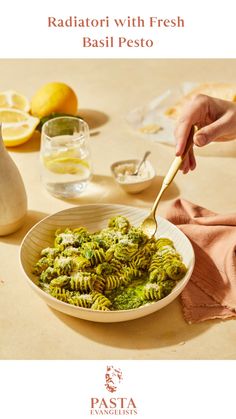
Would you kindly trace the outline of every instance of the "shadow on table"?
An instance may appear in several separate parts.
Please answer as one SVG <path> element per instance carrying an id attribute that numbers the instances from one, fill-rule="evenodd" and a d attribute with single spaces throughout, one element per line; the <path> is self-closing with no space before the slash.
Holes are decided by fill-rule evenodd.
<path id="1" fill-rule="evenodd" d="M 89 129 L 92 130 L 96 129 L 107 123 L 109 120 L 109 116 L 103 112 L 91 109 L 79 109 L 78 113 L 80 117 L 84 119 L 88 124 L 89 125 Z"/>
<path id="2" fill-rule="evenodd" d="M 88 124 L 90 129 L 90 134 L 91 136 L 95 136 L 99 135 L 99 131 L 93 131 L 105 124 L 109 119 L 108 115 L 102 112 L 96 110 L 90 109 L 82 109 L 80 110 L 79 111 L 79 116 L 85 120 Z M 35 152 L 40 150 L 40 144 L 41 134 L 39 131 L 35 131 L 33 135 L 30 140 L 20 146 L 14 147 L 12 147 L 8 150 L 10 151 L 22 153 Z"/>
<path id="3" fill-rule="evenodd" d="M 136 194 L 129 194 L 124 191 L 116 182 L 112 176 L 94 175 L 91 182 L 88 186 L 87 190 L 76 199 L 63 199 L 67 202 L 73 205 L 89 204 L 94 203 L 99 203 L 124 204 L 141 207 L 147 207 L 147 203 L 153 203 L 161 186 L 164 177 L 157 176 L 150 187 L 146 190 L 140 193 Z M 178 188 L 174 182 L 173 182 L 168 189 L 164 194 L 162 200 L 164 201 L 173 199 L 178 196 L 180 192 Z"/>
<path id="4" fill-rule="evenodd" d="M 21 243 L 22 240 L 27 233 L 35 224 L 48 215 L 48 214 L 42 212 L 31 210 L 29 210 L 27 214 L 26 219 L 23 226 L 17 231 L 14 233 L 7 236 L 1 237 L 0 238 L 0 242 L 8 244 L 13 244 L 17 245 Z"/>
<path id="5" fill-rule="evenodd" d="M 151 186 L 145 191 L 139 194 L 140 198 L 145 201 L 148 202 L 154 202 L 155 198 L 157 197 L 157 193 L 158 193 L 161 187 L 164 177 L 160 176 L 156 176 Z M 171 200 L 179 196 L 180 192 L 179 188 L 177 186 L 173 181 L 168 188 L 164 193 L 162 197 L 163 202 L 164 201 Z"/>
<path id="6" fill-rule="evenodd" d="M 35 152 L 39 151 L 40 147 L 40 142 L 41 134 L 39 131 L 35 131 L 33 135 L 30 140 L 25 143 L 21 145 L 16 147 L 11 147 L 7 149 L 10 151 L 20 153 L 24 153 Z"/>
<path id="7" fill-rule="evenodd" d="M 205 332 L 214 323 L 210 322 L 205 322 L 200 324 L 188 325 L 183 319 L 178 299 L 166 307 L 155 313 L 139 319 L 120 323 L 95 323 L 71 317 L 51 309 L 56 316 L 65 324 L 79 334 L 85 336 L 91 340 L 104 345 L 117 348 L 143 350 L 143 349 L 162 348 L 171 346 L 182 345 L 186 342 Z"/>

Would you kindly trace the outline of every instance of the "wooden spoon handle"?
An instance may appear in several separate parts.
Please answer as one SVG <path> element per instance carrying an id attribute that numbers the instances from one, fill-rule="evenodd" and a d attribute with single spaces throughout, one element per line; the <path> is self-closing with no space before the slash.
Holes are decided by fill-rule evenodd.
<path id="1" fill-rule="evenodd" d="M 193 136 L 195 132 L 195 130 L 194 126 L 192 126 L 186 145 L 184 152 L 181 156 L 176 157 L 170 167 L 163 181 L 163 184 L 167 186 L 172 182 L 181 165 L 188 153 L 193 144 Z"/>

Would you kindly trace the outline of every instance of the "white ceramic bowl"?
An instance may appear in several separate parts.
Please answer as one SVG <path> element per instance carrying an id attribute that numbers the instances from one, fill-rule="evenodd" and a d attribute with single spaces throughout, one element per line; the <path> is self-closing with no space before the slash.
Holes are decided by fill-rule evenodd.
<path id="1" fill-rule="evenodd" d="M 38 295 L 50 306 L 55 309 L 72 316 L 87 320 L 98 322 L 118 322 L 136 319 L 152 313 L 164 307 L 174 300 L 179 295 L 186 285 L 191 276 L 193 270 L 195 258 L 193 249 L 191 244 L 187 237 L 175 226 L 163 218 L 158 217 L 158 237 L 164 236 L 172 239 L 178 252 L 183 256 L 183 260 L 186 265 L 188 270 L 185 276 L 176 286 L 168 296 L 156 302 L 135 309 L 120 311 L 97 311 L 85 308 L 81 308 L 58 300 L 40 289 L 35 283 L 37 279 L 32 273 L 32 268 L 38 259 L 42 249 L 52 245 L 55 231 L 58 227 L 63 229 L 67 227 L 75 228 L 79 226 L 85 226 L 90 231 L 96 231 L 105 227 L 109 218 L 118 215 L 122 215 L 128 218 L 132 224 L 138 226 L 147 214 L 146 210 L 121 205 L 99 204 L 83 205 L 61 211 L 45 218 L 35 225 L 26 235 L 21 245 L 20 252 L 20 259 L 25 277 L 29 284 Z"/>
<path id="2" fill-rule="evenodd" d="M 114 162 L 111 166 L 111 171 L 116 182 L 128 193 L 129 193 L 133 194 L 138 193 L 148 188 L 152 183 L 154 178 L 155 178 L 156 174 L 154 169 L 150 162 L 151 161 L 146 160 L 145 164 L 150 173 L 150 177 L 146 179 L 141 179 L 137 182 L 138 179 L 135 175 L 133 178 L 133 182 L 126 183 L 119 180 L 119 179 L 116 174 L 116 169 L 119 165 L 134 164 L 136 167 L 140 161 L 140 160 L 136 159 L 133 159 L 129 160 L 125 160 Z"/>

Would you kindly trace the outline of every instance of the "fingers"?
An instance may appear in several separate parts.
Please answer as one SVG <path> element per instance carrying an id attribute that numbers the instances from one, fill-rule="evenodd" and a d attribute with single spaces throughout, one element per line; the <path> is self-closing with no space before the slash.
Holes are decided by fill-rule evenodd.
<path id="1" fill-rule="evenodd" d="M 213 141 L 217 141 L 228 140 L 236 138 L 236 104 L 231 102 L 218 99 L 204 95 L 199 95 L 186 105 L 180 119 L 177 124 L 175 132 L 176 142 L 176 155 L 179 156 L 183 155 L 192 125 L 196 125 L 199 129 L 195 134 L 193 138 L 193 142 L 196 146 L 201 147 L 206 145 Z M 191 149 L 182 164 L 181 169 L 184 174 L 196 167 L 196 162 L 193 149 Z"/>
<path id="2" fill-rule="evenodd" d="M 204 146 L 208 144 L 213 141 L 217 141 L 219 139 L 226 137 L 230 138 L 231 136 L 231 132 L 233 133 L 232 138 L 235 134 L 235 120 L 233 120 L 234 127 L 231 127 L 232 124 L 231 119 L 231 115 L 230 113 L 226 113 L 220 118 L 214 122 L 213 122 L 209 125 L 202 128 L 194 135 L 194 144 L 200 147 Z"/>
<path id="3" fill-rule="evenodd" d="M 176 156 L 181 156 L 183 153 L 184 152 L 188 137 L 189 136 L 192 125 L 192 123 L 186 120 L 181 120 L 183 121 L 180 121 L 178 126 L 177 127 L 175 133 L 177 143 L 176 144 Z"/>
<path id="4" fill-rule="evenodd" d="M 188 103 L 183 112 L 180 118 L 176 127 L 175 133 L 176 141 L 176 155 L 178 156 L 183 154 L 191 128 L 194 125 L 202 124 L 203 115 L 207 115 L 208 102 L 209 98 L 203 95 L 197 95 L 192 101 Z"/>
<path id="5" fill-rule="evenodd" d="M 191 148 L 188 154 L 189 158 L 189 162 L 190 170 L 194 170 L 196 167 L 196 161 L 194 153 L 193 148 Z"/>
<path id="6" fill-rule="evenodd" d="M 188 154 L 185 158 L 185 159 L 181 166 L 181 171 L 182 169 L 183 174 L 187 174 L 189 172 L 190 168 L 190 165 L 189 156 Z"/>
<path id="7" fill-rule="evenodd" d="M 193 150 L 193 148 L 191 148 L 188 154 L 185 158 L 181 166 L 181 171 L 182 169 L 183 174 L 187 174 L 190 170 L 194 170 L 196 167 L 196 162 Z"/>
<path id="8" fill-rule="evenodd" d="M 192 125 L 195 125 L 200 128 L 193 138 L 195 145 L 201 147 L 206 145 L 213 141 L 226 140 L 234 139 L 236 135 L 236 104 L 229 101 L 214 98 L 204 95 L 198 95 L 190 102 L 186 106 L 176 127 L 175 133 L 176 139 L 176 155 L 182 155 L 184 151 L 190 130 Z"/>

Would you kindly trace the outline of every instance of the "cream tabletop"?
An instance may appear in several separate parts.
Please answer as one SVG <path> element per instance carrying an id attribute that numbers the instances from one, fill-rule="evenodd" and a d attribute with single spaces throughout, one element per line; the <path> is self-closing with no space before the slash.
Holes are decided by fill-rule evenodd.
<path id="1" fill-rule="evenodd" d="M 127 125 L 126 116 L 130 110 L 149 102 L 168 88 L 179 85 L 182 81 L 205 82 L 234 82 L 236 77 L 236 60 L 12 60 L 1 60 L 0 91 L 11 89 L 21 92 L 30 98 L 39 86 L 49 81 L 63 81 L 72 86 L 78 95 L 80 106 L 80 115 L 85 117 L 91 128 L 91 146 L 94 176 L 87 190 L 75 201 L 64 201 L 49 195 L 41 185 L 39 174 L 39 137 L 35 137 L 23 146 L 9 150 L 22 175 L 28 195 L 28 215 L 25 225 L 17 233 L 0 239 L 0 359 L 236 359 L 236 329 L 234 320 L 221 321 L 217 320 L 191 325 L 184 321 L 179 300 L 175 301 L 160 311 L 141 319 L 123 323 L 111 324 L 93 323 L 73 318 L 51 309 L 37 296 L 27 284 L 19 264 L 19 246 L 28 229 L 45 216 L 74 205 L 93 203 L 120 203 L 149 209 L 174 155 L 174 148 L 145 140 Z M 174 183 L 166 193 L 159 207 L 159 214 L 163 215 L 173 199 L 182 197 L 217 212 L 234 212 L 236 208 L 235 186 L 236 182 L 235 157 L 218 157 L 197 156 L 197 170 L 185 176 L 179 173 Z M 141 157 L 148 148 L 152 152 L 150 159 L 156 169 L 157 177 L 154 185 L 146 191 L 136 195 L 128 195 L 115 184 L 110 174 L 110 164 L 117 160 Z"/>

